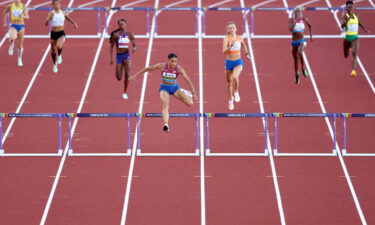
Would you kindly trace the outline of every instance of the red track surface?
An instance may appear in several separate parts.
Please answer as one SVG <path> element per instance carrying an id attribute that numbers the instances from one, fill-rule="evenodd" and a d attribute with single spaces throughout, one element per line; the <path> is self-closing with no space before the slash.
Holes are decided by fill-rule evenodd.
<path id="1" fill-rule="evenodd" d="M 137 225 L 150 224 L 201 224 L 201 170 L 199 157 L 135 157 L 126 224 Z M 272 163 L 268 157 L 205 157 L 205 197 L 206 223 L 218 225 L 238 224 L 281 224 L 271 168 Z M 361 224 L 339 157 L 274 157 L 286 224 Z M 67 157 L 45 224 L 120 224 L 131 159 L 127 157 Z M 2 157 L 0 161 L 0 224 L 36 224 L 40 223 L 61 159 L 57 157 Z M 52 75 L 52 65 L 49 52 L 20 112 L 26 113 L 47 112 L 76 112 L 99 45 L 99 39 L 68 39 L 63 50 L 63 62 L 57 75 Z M 310 78 L 304 79 L 297 87 L 293 82 L 292 56 L 288 39 L 251 39 L 265 112 L 322 112 Z M 374 112 L 374 95 L 360 68 L 358 77 L 350 78 L 350 60 L 343 59 L 341 39 L 316 39 L 306 47 L 306 55 L 327 112 Z M 81 112 L 138 112 L 143 78 L 130 83 L 128 102 L 121 99 L 122 83 L 115 80 L 114 66 L 109 64 L 109 43 L 105 39 Z M 7 42 L 0 49 L 0 112 L 15 112 L 30 81 L 48 45 L 48 39 L 25 39 L 24 68 L 16 67 L 16 58 L 7 56 Z M 219 119 L 211 119 L 210 142 L 211 152 L 264 152 L 264 133 L 261 119 Z M 127 147 L 125 121 L 114 119 L 90 119 L 80 118 L 74 134 L 73 143 L 74 152 L 124 152 Z M 279 119 L 279 152 L 330 152 L 332 148 L 331 136 L 324 119 Z M 141 152 L 193 152 L 195 148 L 195 127 L 192 118 L 171 118 L 171 133 L 161 133 L 161 118 L 143 118 L 141 126 Z M 57 122 L 52 119 L 16 119 L 3 147 L 7 153 L 37 152 L 41 153 L 57 151 Z M 222 39 L 203 39 L 203 112 L 228 112 L 223 65 L 225 58 L 221 52 Z M 374 159 L 369 157 L 345 157 L 344 161 L 368 224 L 375 224 L 375 184 L 372 180 L 375 170 Z M 166 61 L 167 54 L 175 51 L 198 91 L 199 85 L 198 39 L 154 39 L 150 64 Z M 373 152 L 375 121 L 368 119 L 350 119 L 348 123 L 348 152 Z M 183 34 L 190 35 L 195 33 L 195 14 L 191 12 L 167 12 L 158 15 L 158 34 Z M 241 102 L 236 104 L 235 112 L 261 112 L 251 63 L 245 62 L 240 88 Z M 255 34 L 287 34 L 287 14 L 281 11 L 273 12 L 255 11 Z M 206 12 L 206 34 L 224 34 L 226 21 L 236 21 L 240 33 L 244 32 L 242 12 Z M 312 21 L 314 34 L 336 34 L 340 31 L 331 13 L 318 11 L 303 14 Z M 161 108 L 158 92 L 159 72 L 152 72 L 148 77 L 142 112 L 160 112 Z M 112 17 L 109 30 L 116 28 L 116 21 L 124 16 L 128 21 L 128 29 L 136 34 L 146 34 L 145 12 L 120 11 Z M 74 32 L 68 23 L 67 34 L 96 34 L 96 12 L 75 12 L 70 15 L 79 22 L 79 30 Z M 374 40 L 361 38 L 360 43 L 360 58 L 373 82 L 375 81 Z M 144 67 L 147 55 L 148 39 L 137 39 L 137 52 L 132 55 L 132 73 Z M 48 29 L 42 26 L 47 13 L 32 11 L 27 26 L 27 34 L 46 34 Z M 170 112 L 199 112 L 199 101 L 191 109 L 172 98 Z M 360 12 L 361 21 L 375 33 L 374 12 Z M 266 7 L 284 7 L 282 0 L 263 5 Z M 149 0 L 133 6 L 154 7 L 154 1 Z M 240 7 L 240 1 L 233 1 L 219 6 Z M 195 0 L 175 6 L 197 7 Z M 107 0 L 90 6 L 111 6 L 111 1 Z M 176 1 L 161 0 L 158 7 L 164 7 Z M 304 1 L 286 1 L 290 7 L 304 3 Z M 203 1 L 201 6 L 206 7 L 218 1 Z M 80 0 L 73 3 L 73 8 L 89 1 Z M 324 0 L 308 6 L 327 6 Z M 340 6 L 344 2 L 331 0 L 332 6 Z M 63 148 L 67 140 L 66 126 L 64 126 Z M 130 2 L 124 0 L 115 2 L 117 7 Z M 339 124 L 339 144 L 341 148 L 342 131 Z M 9 125 L 9 118 L 3 124 L 3 132 Z M 136 126 L 132 120 L 132 141 Z M 245 6 L 249 7 L 263 1 L 258 0 Z M 32 0 L 31 6 L 44 2 Z M 365 0 L 357 5 L 370 6 Z M 183 80 L 180 86 L 187 88 Z"/>

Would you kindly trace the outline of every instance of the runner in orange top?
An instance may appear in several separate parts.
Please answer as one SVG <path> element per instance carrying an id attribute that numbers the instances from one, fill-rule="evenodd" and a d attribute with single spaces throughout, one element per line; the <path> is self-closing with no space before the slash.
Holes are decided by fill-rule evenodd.
<path id="1" fill-rule="evenodd" d="M 228 22 L 226 26 L 227 31 L 227 35 L 225 37 L 223 41 L 223 52 L 226 56 L 226 64 L 225 68 L 226 70 L 227 88 L 229 96 L 229 110 L 234 110 L 234 101 L 239 102 L 240 98 L 238 90 L 239 88 L 239 77 L 241 72 L 243 68 L 243 62 L 241 58 L 241 45 L 245 49 L 246 57 L 251 61 L 248 50 L 243 40 L 240 36 L 236 35 L 236 30 L 237 30 L 236 26 L 234 22 Z"/>

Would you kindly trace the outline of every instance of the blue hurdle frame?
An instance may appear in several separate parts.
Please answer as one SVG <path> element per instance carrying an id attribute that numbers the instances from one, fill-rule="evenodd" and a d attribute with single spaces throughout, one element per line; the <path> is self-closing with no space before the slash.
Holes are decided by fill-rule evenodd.
<path id="1" fill-rule="evenodd" d="M 205 155 L 208 156 L 269 156 L 270 152 L 269 143 L 268 122 L 268 118 L 271 116 L 267 113 L 207 113 L 205 114 L 206 122 L 206 144 Z M 209 118 L 212 118 L 210 117 L 217 118 L 245 118 L 243 117 L 250 118 L 262 118 L 264 123 L 263 124 L 265 140 L 265 146 L 264 153 L 236 153 L 232 152 L 228 153 L 217 153 L 211 152 L 210 146 L 209 143 Z"/>
<path id="2" fill-rule="evenodd" d="M 196 142 L 195 151 L 191 153 L 145 153 L 141 151 L 140 135 L 141 129 L 140 124 L 143 117 L 148 118 L 161 118 L 163 114 L 159 113 L 138 113 L 136 114 L 137 120 L 137 132 L 136 130 L 137 136 L 137 147 L 136 156 L 200 156 L 199 145 L 199 123 L 200 113 L 171 113 L 170 112 L 169 117 L 191 118 L 195 118 L 195 122 L 196 126 L 195 128 L 196 138 Z"/>
<path id="3" fill-rule="evenodd" d="M 66 115 L 68 119 L 68 141 L 69 145 L 68 150 L 68 156 L 131 156 L 131 152 L 130 129 L 130 118 L 135 116 L 131 113 L 68 113 Z M 83 118 L 126 118 L 127 124 L 127 148 L 124 153 L 74 153 L 72 145 L 73 144 L 72 137 L 73 137 L 72 130 L 72 118 Z"/>
<path id="4" fill-rule="evenodd" d="M 64 116 L 64 114 L 58 113 L 12 113 L 6 114 L 8 113 L 1 113 L 0 118 L 0 156 L 10 157 L 11 156 L 22 156 L 26 157 L 31 156 L 61 156 L 63 155 L 62 144 L 62 119 Z M 10 118 L 57 118 L 58 122 L 58 148 L 57 153 L 6 153 L 3 147 L 2 121 L 7 117 Z"/>
<path id="5" fill-rule="evenodd" d="M 375 153 L 348 153 L 347 148 L 347 137 L 346 133 L 347 129 L 347 118 L 371 118 L 375 119 L 375 113 L 342 113 L 341 116 L 343 120 L 343 140 L 342 155 L 345 156 L 375 156 Z"/>
<path id="6" fill-rule="evenodd" d="M 336 121 L 338 116 L 340 116 L 339 114 L 335 113 L 271 113 L 274 118 L 274 133 L 275 131 L 274 140 L 274 144 L 273 155 L 276 156 L 337 156 L 338 154 L 337 136 L 336 127 Z M 333 118 L 333 148 L 332 153 L 280 153 L 278 150 L 278 138 L 277 129 L 278 131 L 277 124 L 278 118 L 282 118 L 280 117 L 287 117 L 296 118 L 300 117 L 311 118 L 327 118 L 325 117 Z"/>

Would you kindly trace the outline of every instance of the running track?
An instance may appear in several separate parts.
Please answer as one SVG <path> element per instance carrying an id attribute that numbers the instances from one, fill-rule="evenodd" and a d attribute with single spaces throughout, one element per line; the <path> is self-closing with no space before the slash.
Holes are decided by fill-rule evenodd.
<path id="1" fill-rule="evenodd" d="M 285 222 L 287 224 L 362 224 L 348 181 L 352 183 L 363 214 L 368 224 L 375 223 L 374 164 L 372 157 L 345 157 L 342 163 L 338 157 L 197 157 L 66 157 L 64 161 L 59 157 L 2 157 L 0 161 L 0 174 L 1 224 L 45 224 L 64 224 L 120 224 L 120 221 L 132 224 L 278 224 Z M 59 68 L 59 74 L 53 76 L 50 55 L 43 61 L 43 56 L 48 46 L 48 39 L 27 39 L 25 43 L 24 68 L 15 67 L 16 59 L 7 55 L 7 42 L 0 49 L 1 64 L 0 100 L 1 112 L 67 112 L 160 112 L 158 92 L 159 74 L 154 72 L 147 76 L 144 101 L 140 100 L 143 86 L 143 77 L 131 83 L 128 102 L 120 99 L 122 82 L 114 81 L 114 65 L 109 65 L 108 40 L 90 39 L 68 39 L 63 52 L 63 63 Z M 241 76 L 241 102 L 235 105 L 236 112 L 285 112 L 322 112 L 323 108 L 328 112 L 374 112 L 374 94 L 362 73 L 356 78 L 349 78 L 350 62 L 342 58 L 341 39 L 316 39 L 308 44 L 306 55 L 318 89 L 314 89 L 312 79 L 303 79 L 299 86 L 293 84 L 292 60 L 288 39 L 251 39 L 256 71 L 248 61 Z M 175 100 L 171 100 L 171 112 L 228 112 L 220 39 L 202 39 L 203 75 L 199 71 L 199 39 L 154 39 L 151 44 L 148 39 L 137 39 L 137 52 L 133 56 L 133 73 L 145 66 L 149 56 L 151 64 L 165 61 L 167 53 L 176 52 L 202 97 L 202 109 L 197 101 L 190 109 Z M 264 147 L 262 121 L 258 119 L 217 119 L 211 122 L 211 152 L 262 152 Z M 279 152 L 331 152 L 331 137 L 324 119 L 283 119 L 279 124 L 280 137 Z M 123 152 L 126 147 L 124 124 L 114 119 L 80 119 L 75 130 L 73 144 L 75 152 Z M 7 153 L 36 152 L 52 152 L 56 150 L 57 122 L 51 119 L 17 119 L 9 132 L 4 147 Z M 142 152 L 192 152 L 194 148 L 194 125 L 190 118 L 172 118 L 170 134 L 160 133 L 161 119 L 146 118 L 142 122 Z M 167 12 L 158 14 L 158 34 L 195 34 L 195 12 Z M 349 152 L 372 152 L 374 120 L 354 119 L 349 122 Z M 281 11 L 273 12 L 255 11 L 255 34 L 286 35 L 287 13 Z M 206 34 L 223 34 L 226 22 L 230 20 L 238 23 L 239 33 L 244 31 L 241 11 L 231 12 L 206 12 Z M 314 34 L 337 34 L 339 30 L 332 12 L 305 12 L 312 22 Z M 96 30 L 96 14 L 92 12 L 73 12 L 71 16 L 78 21 L 80 29 L 75 32 L 67 23 L 67 34 L 94 34 Z M 116 12 L 109 23 L 113 29 L 118 18 L 125 17 L 129 22 L 129 29 L 138 35 L 146 32 L 144 12 Z M 360 42 L 360 60 L 374 83 L 375 66 L 372 62 L 374 40 L 362 38 Z M 47 12 L 31 11 L 26 34 L 45 34 L 49 31 L 42 26 Z M 375 31 L 374 12 L 360 12 L 361 20 L 370 30 Z M 282 1 L 278 0 L 262 5 L 268 7 L 298 6 L 305 1 Z M 135 6 L 166 7 L 175 1 L 139 1 Z M 262 2 L 229 1 L 218 6 L 229 7 L 252 6 Z M 121 6 L 132 2 L 106 0 L 87 6 Z M 340 6 L 343 1 L 314 1 L 308 6 Z M 63 6 L 77 7 L 89 1 L 64 1 Z M 199 6 L 196 1 L 183 1 L 174 7 Z M 22 98 L 33 76 L 35 80 L 24 102 Z M 202 1 L 201 6 L 206 7 L 219 2 L 215 1 Z M 370 1 L 361 1 L 357 5 L 372 6 Z M 82 98 L 84 89 L 89 82 L 87 95 Z M 8 128 L 10 119 L 4 122 L 4 131 Z M 45 2 L 32 0 L 30 6 Z M 350 178 L 345 177 L 343 167 L 348 170 Z M 199 76 L 203 76 L 203 86 L 199 86 Z M 51 192 L 54 182 L 58 183 L 55 192 Z M 318 94 L 323 101 L 319 105 Z M 68 139 L 65 132 L 63 143 Z M 280 188 L 280 197 L 275 189 Z M 98 52 L 98 61 L 94 63 Z"/>

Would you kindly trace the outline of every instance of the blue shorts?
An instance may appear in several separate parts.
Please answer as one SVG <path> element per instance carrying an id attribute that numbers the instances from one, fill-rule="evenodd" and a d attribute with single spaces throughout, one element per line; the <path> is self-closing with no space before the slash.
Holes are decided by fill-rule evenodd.
<path id="1" fill-rule="evenodd" d="M 18 32 L 25 28 L 25 25 L 23 24 L 11 24 L 11 27 L 15 28 L 17 31 Z"/>
<path id="2" fill-rule="evenodd" d="M 164 91 L 170 94 L 170 95 L 174 95 L 176 91 L 180 89 L 179 85 L 176 83 L 172 85 L 161 84 L 159 90 L 159 92 Z"/>
<path id="3" fill-rule="evenodd" d="M 129 59 L 131 59 L 129 52 L 124 53 L 116 54 L 116 64 L 123 64 L 123 61 Z"/>
<path id="4" fill-rule="evenodd" d="M 306 40 L 304 39 L 302 39 L 298 41 L 291 41 L 291 45 L 294 47 L 299 47 L 301 43 L 305 44 L 306 42 Z"/>
<path id="5" fill-rule="evenodd" d="M 240 65 L 243 66 L 243 63 L 242 59 L 232 60 L 234 61 L 226 59 L 225 64 L 225 69 L 231 71 L 233 71 L 234 68 Z"/>

